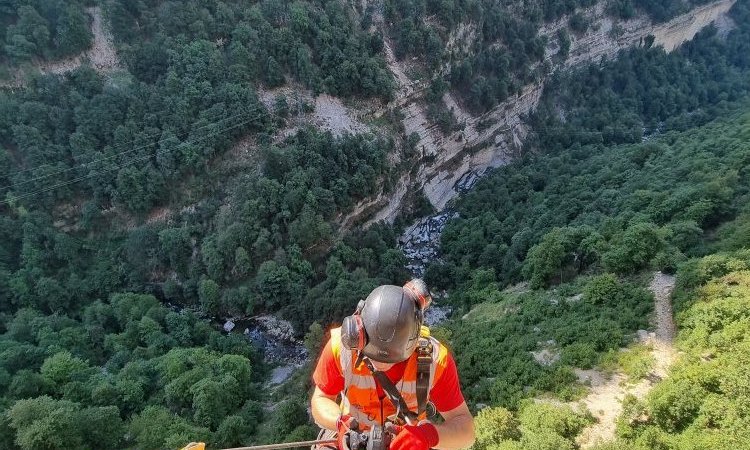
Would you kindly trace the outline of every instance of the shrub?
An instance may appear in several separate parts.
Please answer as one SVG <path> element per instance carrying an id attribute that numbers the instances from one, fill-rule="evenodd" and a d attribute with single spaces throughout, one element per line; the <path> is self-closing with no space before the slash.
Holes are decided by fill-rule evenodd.
<path id="1" fill-rule="evenodd" d="M 619 291 L 621 286 L 619 281 L 615 275 L 608 273 L 594 277 L 588 282 L 584 288 L 583 297 L 584 301 L 586 301 L 596 305 L 601 305 L 607 303 L 613 303 L 619 296 Z"/>
<path id="2" fill-rule="evenodd" d="M 574 439 L 583 429 L 586 426 L 593 422 L 593 418 L 584 416 L 575 412 L 568 406 L 558 406 L 545 403 L 535 403 L 531 402 L 525 404 L 521 410 L 519 416 L 521 427 L 525 437 L 531 435 L 537 435 L 553 433 L 567 439 Z"/>
<path id="3" fill-rule="evenodd" d="M 520 436 L 519 425 L 518 421 L 509 410 L 499 407 L 494 408 L 485 408 L 479 412 L 474 421 L 476 436 L 476 441 L 473 447 L 474 450 L 481 450 L 488 449 L 504 440 L 512 439 L 517 440 Z"/>
<path id="4" fill-rule="evenodd" d="M 593 346 L 588 343 L 579 342 L 566 346 L 562 351 L 561 359 L 563 363 L 583 369 L 590 369 L 595 365 L 598 359 L 598 354 Z"/>

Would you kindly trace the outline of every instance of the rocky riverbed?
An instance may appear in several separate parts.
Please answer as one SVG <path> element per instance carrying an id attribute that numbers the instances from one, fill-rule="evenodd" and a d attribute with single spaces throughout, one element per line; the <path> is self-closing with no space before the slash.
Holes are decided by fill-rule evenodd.
<path id="1" fill-rule="evenodd" d="M 408 228 L 406 230 L 399 240 L 399 248 L 403 251 L 408 261 L 407 268 L 415 277 L 423 277 L 429 263 L 438 259 L 439 255 L 440 237 L 449 219 L 457 217 L 456 213 L 450 211 L 446 211 L 436 215 L 421 219 Z"/>
<path id="2" fill-rule="evenodd" d="M 292 324 L 287 321 L 282 320 L 270 315 L 262 315 L 249 318 L 241 318 L 227 319 L 222 326 L 226 332 L 241 333 L 246 336 L 251 343 L 262 352 L 265 361 L 270 364 L 277 364 L 297 366 L 304 364 L 307 360 L 309 355 L 301 340 L 297 339 Z"/>
<path id="3" fill-rule="evenodd" d="M 447 210 L 438 214 L 421 219 L 405 230 L 399 241 L 399 247 L 406 256 L 408 263 L 406 267 L 415 277 L 424 278 L 427 267 L 430 263 L 439 259 L 440 237 L 448 221 L 459 216 L 453 210 Z M 434 298 L 433 304 L 428 308 L 425 314 L 425 323 L 429 326 L 434 326 L 448 319 L 453 310 L 450 306 L 441 304 L 441 300 L 446 299 L 447 293 L 438 294 L 433 292 Z M 472 187 L 478 178 L 475 174 L 469 182 Z"/>

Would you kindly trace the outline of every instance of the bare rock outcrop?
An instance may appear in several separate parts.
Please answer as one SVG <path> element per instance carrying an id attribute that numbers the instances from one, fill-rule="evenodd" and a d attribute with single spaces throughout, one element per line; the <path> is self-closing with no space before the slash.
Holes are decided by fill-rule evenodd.
<path id="1" fill-rule="evenodd" d="M 731 19 L 728 18 L 727 14 L 731 8 L 736 2 L 736 0 L 722 0 L 696 9 L 690 13 L 681 16 L 663 25 L 657 26 L 651 34 L 655 37 L 654 45 L 662 46 L 668 52 L 673 51 L 685 42 L 692 40 L 703 28 L 718 21 L 723 25 L 721 27 L 731 26 Z"/>
<path id="2" fill-rule="evenodd" d="M 653 45 L 662 47 L 669 53 L 684 43 L 691 40 L 705 27 L 717 21 L 726 24 L 727 13 L 737 0 L 719 0 L 719 1 L 698 7 L 663 24 L 652 24 L 647 17 L 641 16 L 625 21 L 616 21 L 606 15 L 604 2 L 582 11 L 593 23 L 589 31 L 579 36 L 571 32 L 571 45 L 568 57 L 564 63 L 565 67 L 571 67 L 581 63 L 598 60 L 604 57 L 613 57 L 618 51 L 635 45 L 642 46 L 647 44 L 649 36 L 653 37 Z M 540 34 L 548 37 L 550 44 L 545 55 L 549 61 L 556 53 L 555 35 L 559 30 L 567 27 L 567 16 L 559 20 L 545 26 L 540 30 Z"/>
<path id="3" fill-rule="evenodd" d="M 276 133 L 276 140 L 282 140 L 287 137 L 294 135 L 301 127 L 312 126 L 322 130 L 329 131 L 335 136 L 340 136 L 344 134 L 355 134 L 368 132 L 369 128 L 360 120 L 361 112 L 357 109 L 346 106 L 339 98 L 326 94 L 315 95 L 312 91 L 294 83 L 289 83 L 281 87 L 272 89 L 258 88 L 258 95 L 259 99 L 269 111 L 275 112 L 277 98 L 285 98 L 287 105 L 286 126 Z"/>

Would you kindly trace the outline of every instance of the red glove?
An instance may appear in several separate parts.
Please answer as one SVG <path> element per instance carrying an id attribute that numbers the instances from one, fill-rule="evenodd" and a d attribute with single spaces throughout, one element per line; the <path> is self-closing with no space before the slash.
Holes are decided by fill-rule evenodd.
<path id="1" fill-rule="evenodd" d="M 352 417 L 348 415 L 343 415 L 338 418 L 336 423 L 337 431 L 337 445 L 339 450 L 349 450 L 348 442 L 347 441 L 349 431 L 353 428 L 357 428 L 356 425 L 356 420 Z"/>
<path id="2" fill-rule="evenodd" d="M 412 425 L 398 426 L 394 430 L 396 434 L 390 446 L 390 450 L 427 450 L 438 445 L 439 439 L 438 431 L 434 425 L 430 423 L 425 423 L 415 426 Z"/>

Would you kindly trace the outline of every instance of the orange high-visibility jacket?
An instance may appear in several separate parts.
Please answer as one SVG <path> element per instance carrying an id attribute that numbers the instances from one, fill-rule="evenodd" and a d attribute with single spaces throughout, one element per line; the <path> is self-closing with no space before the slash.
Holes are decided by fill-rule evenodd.
<path id="1" fill-rule="evenodd" d="M 344 347 L 341 342 L 341 328 L 331 329 L 331 348 L 338 367 L 345 380 L 344 389 L 340 406 L 343 414 L 348 414 L 355 418 L 359 423 L 368 427 L 375 425 L 382 425 L 388 417 L 396 414 L 396 408 L 387 397 L 381 401 L 378 397 L 375 380 L 367 367 L 363 363 L 354 368 L 357 356 L 356 352 Z M 414 352 L 408 360 L 402 379 L 394 384 L 401 394 L 411 411 L 417 412 L 416 380 L 417 376 L 417 352 Z M 422 327 L 421 337 L 431 340 L 433 351 L 432 363 L 430 369 L 430 391 L 445 371 L 448 360 L 448 349 L 438 341 L 430 336 L 428 327 Z M 419 420 L 426 418 L 424 412 Z"/>

